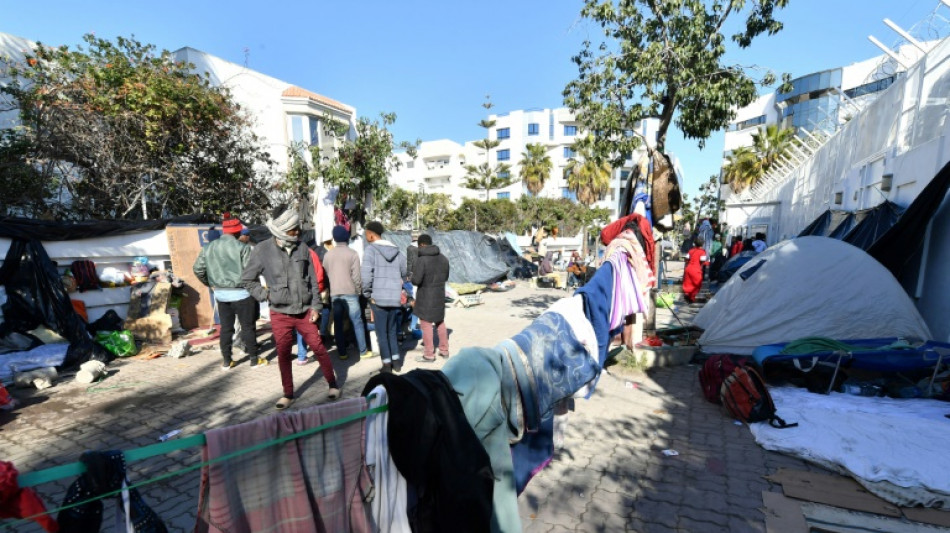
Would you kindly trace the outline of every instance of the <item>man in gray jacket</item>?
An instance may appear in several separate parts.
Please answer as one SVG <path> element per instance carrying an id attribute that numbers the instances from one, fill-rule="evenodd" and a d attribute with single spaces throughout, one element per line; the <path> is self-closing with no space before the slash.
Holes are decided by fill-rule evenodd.
<path id="1" fill-rule="evenodd" d="M 322 306 L 318 282 L 315 276 L 309 249 L 300 242 L 299 219 L 295 208 L 283 206 L 276 209 L 266 224 L 273 237 L 258 244 L 251 253 L 250 259 L 242 275 L 242 284 L 256 300 L 269 302 L 273 338 L 276 346 L 284 396 L 276 404 L 276 409 L 285 409 L 294 402 L 294 386 L 292 374 L 292 348 L 295 343 L 295 330 L 300 333 L 317 359 L 329 387 L 329 400 L 336 400 L 340 394 L 330 357 L 322 343 L 316 323 L 319 319 Z M 263 275 L 267 287 L 262 286 L 258 278 Z"/>
<path id="2" fill-rule="evenodd" d="M 237 239 L 243 227 L 240 220 L 225 214 L 222 224 L 222 236 L 211 242 L 201 250 L 193 266 L 193 273 L 203 284 L 212 288 L 221 325 L 219 342 L 223 363 L 222 370 L 228 370 L 234 367 L 236 363 L 231 359 L 236 317 L 241 327 L 241 340 L 249 357 L 251 367 L 266 365 L 268 360 L 258 357 L 255 326 L 256 316 L 256 302 L 242 285 L 241 276 L 251 254 L 251 247 Z"/>
<path id="3" fill-rule="evenodd" d="M 359 257 L 356 252 L 348 247 L 349 233 L 344 226 L 335 226 L 332 231 L 335 246 L 327 251 L 323 259 L 323 266 L 329 282 L 334 324 L 334 332 L 338 354 L 341 359 L 347 359 L 347 346 L 345 332 L 345 317 L 349 317 L 361 358 L 368 358 L 373 356 L 372 352 L 367 350 L 362 310 L 359 301 L 362 283 Z"/>
<path id="4" fill-rule="evenodd" d="M 361 271 L 363 295 L 368 298 L 373 312 L 376 335 L 383 364 L 382 371 L 386 373 L 400 370 L 403 362 L 400 353 L 397 337 L 399 322 L 402 316 L 401 306 L 402 284 L 407 275 L 405 257 L 393 243 L 381 237 L 385 230 L 381 222 L 373 221 L 366 225 L 365 234 L 368 245 L 364 250 Z"/>

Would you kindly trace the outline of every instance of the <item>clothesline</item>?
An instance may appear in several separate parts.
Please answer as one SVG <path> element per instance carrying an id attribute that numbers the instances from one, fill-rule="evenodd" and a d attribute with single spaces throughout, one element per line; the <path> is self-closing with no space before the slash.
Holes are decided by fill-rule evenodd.
<path id="1" fill-rule="evenodd" d="M 253 446 L 232 452 L 219 457 L 164 474 L 141 482 L 78 502 L 23 518 L 10 523 L 9 526 L 15 526 L 46 514 L 52 515 L 66 509 L 83 505 L 147 485 L 242 455 L 310 435 L 388 410 L 388 403 L 352 414 L 319 426 L 257 444 Z M 205 434 L 199 434 L 178 440 L 161 443 L 123 452 L 127 463 L 206 444 Z M 79 461 L 68 464 L 28 473 L 18 476 L 19 486 L 24 488 L 80 475 L 86 471 L 86 466 Z"/>

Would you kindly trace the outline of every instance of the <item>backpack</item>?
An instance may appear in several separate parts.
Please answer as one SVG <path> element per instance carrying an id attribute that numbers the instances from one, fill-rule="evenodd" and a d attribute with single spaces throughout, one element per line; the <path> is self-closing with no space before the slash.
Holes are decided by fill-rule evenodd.
<path id="1" fill-rule="evenodd" d="M 744 357 L 734 361 L 730 355 L 724 354 L 717 354 L 709 357 L 705 362 L 699 373 L 699 379 L 703 394 L 707 401 L 717 404 L 722 404 L 720 396 L 720 390 L 723 383 L 728 376 L 739 366 L 744 366 L 748 363 Z"/>
<path id="2" fill-rule="evenodd" d="M 76 282 L 78 292 L 84 292 L 88 290 L 100 290 L 101 288 L 99 279 L 94 262 L 89 260 L 78 260 L 71 263 L 70 270 Z"/>
<path id="3" fill-rule="evenodd" d="M 746 366 L 737 366 L 723 382 L 720 393 L 721 401 L 732 416 L 746 423 L 768 421 L 771 426 L 780 429 L 796 427 L 798 423 L 788 424 L 776 414 L 776 408 L 763 380 L 755 370 Z"/>

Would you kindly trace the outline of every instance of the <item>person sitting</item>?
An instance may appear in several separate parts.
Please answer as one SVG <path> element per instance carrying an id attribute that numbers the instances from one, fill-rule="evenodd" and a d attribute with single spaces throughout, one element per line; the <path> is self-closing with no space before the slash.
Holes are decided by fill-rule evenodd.
<path id="1" fill-rule="evenodd" d="M 571 260 L 567 267 L 568 277 L 568 287 L 575 287 L 582 286 L 586 277 L 587 266 L 583 261 L 578 252 L 574 251 L 572 254 Z"/>

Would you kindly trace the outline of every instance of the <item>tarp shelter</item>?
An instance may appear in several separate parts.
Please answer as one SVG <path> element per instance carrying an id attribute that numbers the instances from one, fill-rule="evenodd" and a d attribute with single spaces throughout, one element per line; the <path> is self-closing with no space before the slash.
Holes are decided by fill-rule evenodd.
<path id="1" fill-rule="evenodd" d="M 749 355 L 760 345 L 784 342 L 810 336 L 820 336 L 838 339 L 897 337 L 912 339 L 930 339 L 930 330 L 896 279 L 876 260 L 855 246 L 825 237 L 806 236 L 776 244 L 758 255 L 740 269 L 716 294 L 695 317 L 694 324 L 705 330 L 698 342 L 706 353 L 729 353 Z"/>
<path id="2" fill-rule="evenodd" d="M 899 221 L 905 209 L 891 201 L 886 201 L 872 208 L 853 212 L 838 210 L 827 210 L 820 215 L 799 233 L 798 237 L 811 236 L 824 236 L 845 241 L 866 251 L 893 226 Z"/>
<path id="3" fill-rule="evenodd" d="M 434 245 L 438 246 L 442 254 L 448 258 L 450 266 L 449 283 L 490 283 L 507 277 L 513 265 L 509 265 L 508 256 L 516 257 L 505 239 L 504 246 L 496 239 L 483 233 L 468 231 L 429 231 L 423 232 L 432 237 Z M 411 242 L 411 233 L 407 231 L 387 231 L 383 237 L 396 245 L 405 253 Z"/>
<path id="4" fill-rule="evenodd" d="M 829 210 L 824 212 L 799 233 L 798 237 L 809 236 L 829 236 L 839 228 L 840 224 L 848 218 L 851 214 L 850 212 L 841 210 Z"/>

